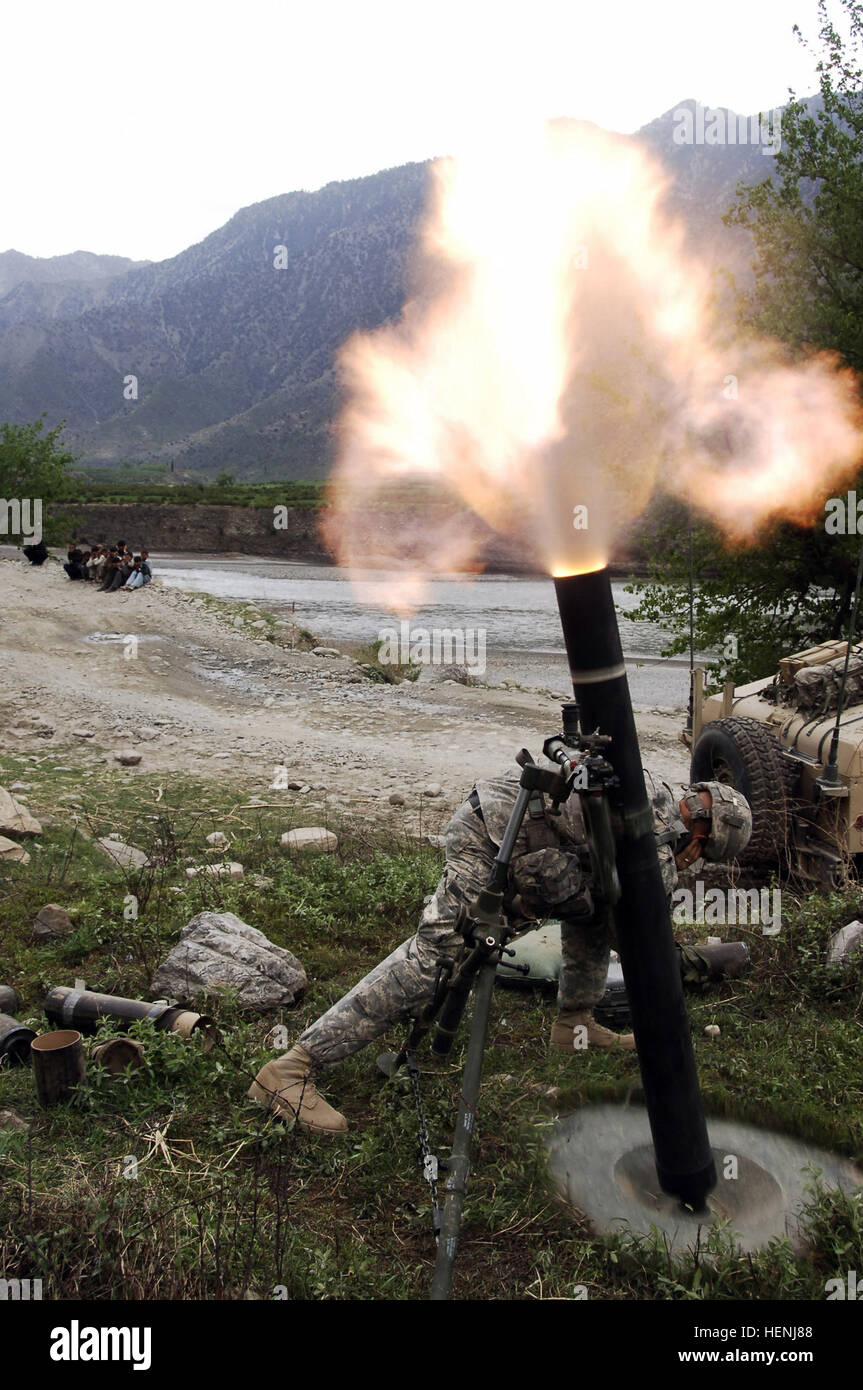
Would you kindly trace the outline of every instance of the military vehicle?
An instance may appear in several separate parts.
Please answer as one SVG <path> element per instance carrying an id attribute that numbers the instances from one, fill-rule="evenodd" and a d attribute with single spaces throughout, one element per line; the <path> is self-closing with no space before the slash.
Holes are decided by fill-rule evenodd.
<path id="1" fill-rule="evenodd" d="M 843 697 L 842 688 L 848 643 L 840 640 L 827 642 L 783 659 L 776 675 L 710 695 L 703 695 L 703 677 L 695 682 L 692 721 L 691 779 L 727 782 L 745 794 L 753 813 L 753 834 L 740 862 L 761 870 L 780 866 L 821 887 L 839 886 L 863 867 L 863 644 L 853 647 L 848 659 Z"/>

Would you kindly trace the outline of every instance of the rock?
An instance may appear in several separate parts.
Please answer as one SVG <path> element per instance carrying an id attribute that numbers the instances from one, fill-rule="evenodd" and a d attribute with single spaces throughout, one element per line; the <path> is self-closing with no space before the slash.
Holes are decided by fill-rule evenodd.
<path id="1" fill-rule="evenodd" d="M 704 1031 L 707 1036 L 712 1038 L 720 1036 L 721 1030 L 719 1025 L 712 1024 L 706 1026 Z"/>
<path id="2" fill-rule="evenodd" d="M 268 627 L 267 621 L 263 619 L 259 619 L 250 623 L 250 627 L 257 630 L 264 629 Z"/>
<path id="3" fill-rule="evenodd" d="M 115 751 L 113 758 L 123 766 L 137 766 L 142 760 L 142 754 L 130 748 L 126 748 Z"/>
<path id="4" fill-rule="evenodd" d="M 114 863 L 115 867 L 125 870 L 136 870 L 148 867 L 150 862 L 146 853 L 136 847 L 128 845 L 121 840 L 110 837 L 100 837 L 95 842 L 105 855 Z"/>
<path id="5" fill-rule="evenodd" d="M 29 791 L 32 785 L 18 780 L 10 785 L 9 792 L 23 791 Z"/>
<path id="6" fill-rule="evenodd" d="M 256 874 L 251 877 L 250 881 L 252 885 L 260 889 L 268 889 L 272 887 L 274 882 L 272 878 L 260 874 Z"/>
<path id="7" fill-rule="evenodd" d="M 317 783 L 312 783 L 310 789 L 315 791 L 322 792 L 327 792 L 327 785 L 321 782 L 315 782 Z"/>
<path id="8" fill-rule="evenodd" d="M 288 782 L 287 786 L 289 790 L 300 791 L 307 785 L 303 782 L 295 779 Z"/>
<path id="9" fill-rule="evenodd" d="M 432 783 L 425 786 L 422 790 L 422 795 L 428 798 L 436 798 L 443 795 L 443 789 L 441 785 L 436 783 Z"/>
<path id="10" fill-rule="evenodd" d="M 388 800 L 391 805 L 398 806 L 404 806 L 406 803 L 406 798 L 401 792 L 394 792 L 389 795 Z"/>
<path id="11" fill-rule="evenodd" d="M 426 837 L 429 844 L 438 849 L 444 849 L 446 846 L 446 837 L 439 834 L 431 834 Z"/>
<path id="12" fill-rule="evenodd" d="M 187 878 L 206 877 L 218 879 L 225 879 L 238 880 L 244 877 L 244 869 L 241 863 L 235 862 L 205 865 L 186 868 L 185 873 Z"/>
<path id="13" fill-rule="evenodd" d="M 321 657 L 341 657 L 341 650 L 331 647 L 319 646 L 311 649 L 311 655 Z"/>
<path id="14" fill-rule="evenodd" d="M 243 617 L 238 616 L 233 619 L 233 625 L 236 629 L 245 626 L 245 621 Z"/>
<path id="15" fill-rule="evenodd" d="M 182 929 L 179 943 L 159 966 L 152 982 L 152 992 L 187 1001 L 207 990 L 235 990 L 241 1007 L 262 1011 L 295 1003 L 298 994 L 307 987 L 307 977 L 301 964 L 291 952 L 270 942 L 261 932 L 232 913 L 201 912 Z"/>
<path id="16" fill-rule="evenodd" d="M 143 726 L 136 731 L 136 736 L 139 741 L 150 741 L 159 737 L 160 733 L 159 729 L 153 726 Z"/>
<path id="17" fill-rule="evenodd" d="M 227 847 L 229 843 L 228 837 L 222 831 L 214 831 L 206 836 L 206 843 L 215 848 L 220 848 Z"/>
<path id="18" fill-rule="evenodd" d="M 338 846 L 338 839 L 335 833 L 324 828 L 318 827 L 305 827 L 291 830 L 282 834 L 280 838 L 281 847 L 289 851 L 295 850 L 302 852 L 334 852 Z"/>
<path id="19" fill-rule="evenodd" d="M 8 1109 L 0 1109 L 0 1130 L 25 1131 L 28 1129 L 28 1124 L 12 1110 Z"/>
<path id="20" fill-rule="evenodd" d="M 18 738 L 35 736 L 43 738 L 52 738 L 56 728 L 39 715 L 18 715 L 15 727 L 8 730 L 8 732 Z"/>
<path id="21" fill-rule="evenodd" d="M 40 939 L 51 938 L 69 933 L 74 930 L 74 925 L 67 913 L 61 906 L 52 903 L 41 908 L 34 919 L 33 936 Z"/>
<path id="22" fill-rule="evenodd" d="M 5 862 L 17 862 L 25 865 L 30 862 L 30 855 L 26 852 L 22 846 L 4 836 L 0 836 L 0 861 Z"/>
<path id="23" fill-rule="evenodd" d="M 73 736 L 80 739 L 92 739 L 95 735 L 93 730 L 85 729 L 76 729 L 72 731 Z"/>
<path id="24" fill-rule="evenodd" d="M 4 789 L 0 787 L 0 833 L 5 835 L 32 836 L 40 834 L 42 830 L 40 823 Z"/>
<path id="25" fill-rule="evenodd" d="M 846 963 L 863 950 L 863 922 L 855 919 L 834 933 L 830 939 L 827 958 L 829 963 Z"/>

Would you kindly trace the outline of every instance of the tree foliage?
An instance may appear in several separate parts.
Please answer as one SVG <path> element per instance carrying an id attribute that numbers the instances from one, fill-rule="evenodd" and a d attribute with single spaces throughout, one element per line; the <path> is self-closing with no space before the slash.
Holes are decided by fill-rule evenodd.
<path id="1" fill-rule="evenodd" d="M 819 96 L 807 102 L 793 93 L 781 119 L 781 146 L 772 161 L 774 174 L 756 186 L 738 186 L 736 202 L 723 220 L 751 231 L 755 253 L 753 288 L 740 296 L 739 312 L 746 326 L 787 342 L 793 349 L 830 348 L 857 370 L 863 370 L 863 26 L 862 0 L 837 0 L 842 14 L 829 15 L 827 0 L 819 0 Z M 729 547 L 713 526 L 688 516 L 678 504 L 668 504 L 666 519 L 652 548 L 648 580 L 632 586 L 642 600 L 631 617 L 661 623 L 671 634 L 667 655 L 688 649 L 690 572 L 694 577 L 695 648 L 721 650 L 713 669 L 738 682 L 769 674 L 783 654 L 844 633 L 850 612 L 860 539 L 782 523 L 770 526 L 752 547 Z"/>
<path id="2" fill-rule="evenodd" d="M 64 520 L 51 505 L 62 492 L 66 471 L 76 457 L 59 443 L 64 423 L 45 432 L 45 416 L 32 423 L 21 425 L 3 423 L 0 427 L 0 498 L 39 499 L 42 504 L 42 533 L 48 544 L 63 539 Z"/>

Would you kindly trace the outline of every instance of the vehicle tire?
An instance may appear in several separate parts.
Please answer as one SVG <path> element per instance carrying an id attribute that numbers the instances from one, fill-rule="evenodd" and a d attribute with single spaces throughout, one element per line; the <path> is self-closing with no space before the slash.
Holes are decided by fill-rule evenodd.
<path id="1" fill-rule="evenodd" d="M 783 757 L 781 745 L 773 733 L 756 719 L 748 717 L 727 717 L 710 722 L 704 726 L 693 748 L 690 772 L 691 781 L 715 781 L 731 785 L 745 796 L 752 812 L 753 828 L 749 844 L 738 860 L 743 865 L 775 866 L 785 858 L 790 822 L 792 784 L 796 776 L 793 764 Z"/>

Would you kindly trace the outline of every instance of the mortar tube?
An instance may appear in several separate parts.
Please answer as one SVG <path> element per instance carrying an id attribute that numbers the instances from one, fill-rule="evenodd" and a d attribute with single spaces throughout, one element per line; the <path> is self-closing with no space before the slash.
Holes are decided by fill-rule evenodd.
<path id="1" fill-rule="evenodd" d="M 30 1065 L 30 1044 L 37 1036 L 36 1032 L 5 1013 L 0 1013 L 0 1064 L 16 1065 Z"/>
<path id="2" fill-rule="evenodd" d="M 608 570 L 604 569 L 555 579 L 555 588 L 575 698 L 579 704 L 582 732 L 610 735 L 612 742 L 604 753 L 619 782 L 608 793 L 616 843 L 620 898 L 613 911 L 620 960 L 623 966 L 660 1187 L 699 1212 L 717 1180 L 699 1087 L 674 936 L 657 853 L 652 810 L 648 801 Z"/>
<path id="3" fill-rule="evenodd" d="M 66 1028 L 75 1028 L 86 1034 L 96 1033 L 102 1018 L 111 1018 L 131 1023 L 137 1020 L 151 1019 L 157 1029 L 180 1032 L 184 1037 L 197 1030 L 208 1031 L 215 1027 L 212 1018 L 192 1013 L 178 1006 L 172 1006 L 163 1001 L 151 1003 L 98 993 L 93 991 L 79 991 L 66 987 L 56 987 L 49 992 L 44 1001 L 43 1007 L 47 1016 L 53 1023 Z"/>

